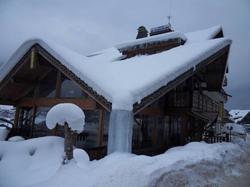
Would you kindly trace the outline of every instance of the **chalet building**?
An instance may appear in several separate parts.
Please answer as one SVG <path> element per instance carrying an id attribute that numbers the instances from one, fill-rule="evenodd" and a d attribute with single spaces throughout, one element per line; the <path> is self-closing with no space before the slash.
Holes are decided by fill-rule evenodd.
<path id="1" fill-rule="evenodd" d="M 231 117 L 231 118 L 235 123 L 242 124 L 250 124 L 250 110 L 231 110 L 229 113 Z"/>
<path id="2" fill-rule="evenodd" d="M 49 109 L 57 103 L 73 103 L 82 108 L 86 116 L 86 124 L 84 132 L 75 136 L 75 145 L 88 151 L 92 158 L 99 158 L 106 154 L 116 151 L 129 152 L 140 154 L 155 154 L 163 152 L 171 147 L 185 144 L 191 141 L 200 141 L 203 137 L 204 129 L 211 124 L 222 122 L 224 110 L 224 104 L 227 100 L 227 96 L 223 91 L 226 81 L 226 73 L 228 73 L 228 58 L 231 40 L 224 38 L 222 28 L 218 26 L 207 29 L 185 34 L 168 30 L 164 33 L 164 27 L 151 29 L 149 36 L 138 37 L 138 39 L 120 44 L 108 49 L 85 56 L 46 40 L 39 39 L 29 40 L 25 42 L 19 47 L 6 64 L 0 68 L 0 104 L 7 105 L 12 105 L 16 107 L 14 125 L 11 134 L 18 134 L 28 138 L 51 135 L 63 136 L 63 132 L 60 128 L 50 131 L 45 127 L 45 116 Z M 139 31 L 145 31 L 143 27 Z"/>

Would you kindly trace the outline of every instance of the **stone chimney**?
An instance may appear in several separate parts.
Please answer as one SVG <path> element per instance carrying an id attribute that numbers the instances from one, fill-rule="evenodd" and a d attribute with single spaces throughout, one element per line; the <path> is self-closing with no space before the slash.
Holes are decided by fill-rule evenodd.
<path id="1" fill-rule="evenodd" d="M 138 33 L 136 37 L 136 39 L 144 38 L 148 36 L 148 32 L 146 28 L 144 26 L 140 26 L 138 29 Z"/>

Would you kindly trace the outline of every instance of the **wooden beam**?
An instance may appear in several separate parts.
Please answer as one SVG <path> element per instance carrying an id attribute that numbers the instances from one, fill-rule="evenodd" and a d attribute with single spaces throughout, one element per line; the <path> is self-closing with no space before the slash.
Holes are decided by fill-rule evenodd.
<path id="1" fill-rule="evenodd" d="M 103 144 L 103 139 L 104 125 L 104 110 L 100 110 L 99 113 L 99 120 L 98 131 L 97 144 L 98 146 L 102 146 Z"/>
<path id="2" fill-rule="evenodd" d="M 186 142 L 187 134 L 188 117 L 185 113 L 180 117 L 182 117 L 181 120 L 181 131 L 180 136 L 181 134 L 180 141 L 183 146 Z"/>
<path id="3" fill-rule="evenodd" d="M 34 84 L 34 85 L 30 87 L 27 89 L 26 90 L 23 94 L 19 95 L 21 96 L 15 99 L 18 100 L 23 97 L 25 97 L 28 93 L 32 91 L 33 88 L 34 90 L 37 84 Z M 42 75 L 39 79 L 38 81 L 40 81 L 46 77 L 52 70 L 53 69 L 47 69 Z"/>
<path id="4" fill-rule="evenodd" d="M 16 104 L 17 103 L 13 101 L 0 99 L 0 105 L 10 105 L 15 106 Z"/>
<path id="5" fill-rule="evenodd" d="M 157 121 L 157 117 L 156 120 L 155 118 L 153 122 L 152 137 L 152 145 L 155 146 L 157 145 L 157 132 L 159 123 L 158 125 Z"/>
<path id="6" fill-rule="evenodd" d="M 60 103 L 72 103 L 77 105 L 82 108 L 86 110 L 95 110 L 96 108 L 96 103 L 94 100 L 87 98 L 89 99 L 80 99 L 62 98 L 23 98 L 18 102 L 18 106 L 23 107 L 35 107 L 33 106 L 42 107 L 40 106 L 46 107 L 50 107 Z"/>
<path id="7" fill-rule="evenodd" d="M 37 108 L 35 107 L 33 107 L 31 116 L 32 120 L 31 118 L 30 129 L 30 138 L 34 137 L 33 136 L 33 132 L 35 120 Z"/>
<path id="8" fill-rule="evenodd" d="M 31 50 L 27 51 L 26 53 L 20 60 L 12 69 L 4 78 L 0 83 L 0 91 L 5 85 L 6 87 L 6 85 L 13 76 L 24 66 L 29 59 L 30 58 L 30 54 L 29 56 Z"/>
<path id="9" fill-rule="evenodd" d="M 30 65 L 30 69 L 34 69 L 36 64 L 37 57 L 36 56 L 36 49 L 34 46 L 31 50 L 31 54 Z"/>
<path id="10" fill-rule="evenodd" d="M 61 94 L 61 73 L 58 69 L 57 73 L 56 86 L 56 98 L 59 98 Z"/>
<path id="11" fill-rule="evenodd" d="M 154 116 L 164 116 L 164 111 L 159 107 L 154 107 L 150 106 L 144 109 L 144 110 L 140 112 L 141 115 Z"/>
<path id="12" fill-rule="evenodd" d="M 18 107 L 16 107 L 15 115 L 14 120 L 14 127 L 13 127 L 15 131 L 17 129 L 19 120 L 20 108 Z"/>

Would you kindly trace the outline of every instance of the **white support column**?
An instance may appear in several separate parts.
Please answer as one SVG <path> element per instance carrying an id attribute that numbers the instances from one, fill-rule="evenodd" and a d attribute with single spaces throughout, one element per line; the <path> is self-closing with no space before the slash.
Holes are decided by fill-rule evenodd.
<path id="1" fill-rule="evenodd" d="M 133 122 L 133 113 L 132 111 L 120 110 L 112 110 L 110 117 L 109 124 L 108 146 L 108 154 L 115 152 L 131 152 L 132 150 L 132 142 Z"/>

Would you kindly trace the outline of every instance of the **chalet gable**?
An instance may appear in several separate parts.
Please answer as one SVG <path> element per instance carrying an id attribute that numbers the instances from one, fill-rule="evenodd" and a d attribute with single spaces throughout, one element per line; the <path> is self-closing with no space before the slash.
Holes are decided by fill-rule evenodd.
<path id="1" fill-rule="evenodd" d="M 24 55 L 20 59 L 18 56 L 19 61 L 15 65 L 2 80 L 0 83 L 0 102 L 3 104 L 17 105 L 25 107 L 32 107 L 33 105 L 46 106 L 50 106 L 58 103 L 65 102 L 69 102 L 74 103 L 80 106 L 85 109 L 92 109 L 97 106 L 95 106 L 95 101 L 109 111 L 111 105 L 105 98 L 98 94 L 90 87 L 65 66 L 57 59 L 52 55 L 43 47 L 39 43 L 35 42 L 27 49 Z M 65 79 L 71 80 L 75 85 L 81 89 L 83 94 L 86 94 L 87 97 L 92 99 L 85 99 L 77 100 L 77 103 L 73 100 L 69 98 L 60 99 L 61 91 L 61 85 Z M 57 99 L 48 99 L 51 97 L 55 98 Z M 30 99 L 30 97 L 34 97 L 34 99 Z M 60 89 L 58 88 L 60 85 Z"/>

